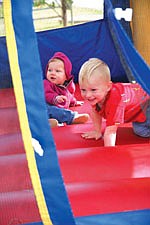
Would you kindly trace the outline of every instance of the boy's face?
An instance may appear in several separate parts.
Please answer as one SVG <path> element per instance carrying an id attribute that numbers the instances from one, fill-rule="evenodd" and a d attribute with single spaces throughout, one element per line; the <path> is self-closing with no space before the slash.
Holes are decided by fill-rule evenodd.
<path id="1" fill-rule="evenodd" d="M 80 85 L 81 94 L 84 99 L 84 100 L 88 101 L 91 106 L 95 106 L 98 103 L 103 103 L 107 94 L 111 87 L 111 82 L 112 81 L 108 82 L 103 81 L 97 73 L 99 72 L 95 71 L 94 71 L 89 79 L 89 80 L 85 77 Z"/>
<path id="2" fill-rule="evenodd" d="M 66 78 L 65 70 L 63 61 L 62 61 L 58 59 L 55 60 L 50 62 L 49 63 L 47 72 L 46 76 L 47 74 L 47 79 L 51 82 L 57 85 L 61 85 L 65 82 Z"/>

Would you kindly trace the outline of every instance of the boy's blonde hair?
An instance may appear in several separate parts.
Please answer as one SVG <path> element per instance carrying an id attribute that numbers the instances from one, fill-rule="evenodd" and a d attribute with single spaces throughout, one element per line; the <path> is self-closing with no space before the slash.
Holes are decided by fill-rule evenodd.
<path id="1" fill-rule="evenodd" d="M 110 82 L 111 81 L 111 77 L 109 68 L 107 64 L 101 60 L 97 58 L 91 58 L 83 64 L 79 72 L 79 84 L 81 84 L 85 78 L 88 80 L 89 80 L 93 73 L 93 72 L 97 70 L 99 73 L 99 75 L 100 79 L 101 79 L 106 82 Z"/>

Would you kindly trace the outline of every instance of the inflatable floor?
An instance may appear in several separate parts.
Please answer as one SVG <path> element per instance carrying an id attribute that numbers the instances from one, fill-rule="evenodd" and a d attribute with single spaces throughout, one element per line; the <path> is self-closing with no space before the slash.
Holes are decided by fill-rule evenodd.
<path id="1" fill-rule="evenodd" d="M 150 153 L 149 155 L 150 140 L 138 137 L 132 132 L 131 123 L 119 128 L 116 147 L 103 147 L 103 141 L 85 140 L 81 138 L 81 133 L 93 127 L 91 121 L 86 124 L 70 125 L 52 128 L 52 132 L 57 151 L 58 158 L 67 193 L 75 219 L 76 224 L 91 224 L 95 225 L 104 224 L 126 224 L 135 224 L 141 225 L 150 223 L 150 168 Z M 0 200 L 1 215 L 0 219 L 2 225 L 8 225 L 12 220 L 12 224 L 22 224 L 40 221 L 40 217 L 30 178 L 26 157 L 21 134 L 13 89 L 4 89 L 0 91 L 0 98 L 4 100 L 0 105 L 1 126 L 0 133 L 0 144 L 1 148 L 0 155 L 0 174 L 0 185 L 1 195 Z M 89 112 L 89 107 L 85 104 L 72 109 L 80 112 Z M 77 85 L 77 98 L 81 99 L 78 87 Z M 61 199 L 56 200 L 61 202 Z M 69 225 L 69 221 L 66 223 Z"/>
<path id="2" fill-rule="evenodd" d="M 113 81 L 119 81 L 128 82 L 134 80 L 140 83 L 147 93 L 150 93 L 150 84 L 149 79 L 150 71 L 148 66 L 137 52 L 133 45 L 114 16 L 111 0 L 105 0 L 105 18 L 101 21 L 96 21 L 72 27 L 37 33 L 34 30 L 32 15 L 32 0 L 3 0 L 6 37 L 0 37 L 0 146 L 0 225 L 15 225 L 19 224 L 30 225 L 129 225 L 150 225 L 150 139 L 137 137 L 133 134 L 131 124 L 123 125 L 119 127 L 117 138 L 117 145 L 113 147 L 103 147 L 103 140 L 85 140 L 81 139 L 81 133 L 92 128 L 91 119 L 85 124 L 72 125 L 56 127 L 51 129 L 48 122 L 43 86 L 44 69 L 48 58 L 56 51 L 62 51 L 68 55 L 72 61 L 76 84 L 76 99 L 81 99 L 78 83 L 78 72 L 82 63 L 89 57 L 99 57 L 106 61 L 111 68 Z M 71 109 L 80 112 L 90 112 L 89 107 L 85 104 Z M 103 121 L 103 128 L 106 122 Z"/>

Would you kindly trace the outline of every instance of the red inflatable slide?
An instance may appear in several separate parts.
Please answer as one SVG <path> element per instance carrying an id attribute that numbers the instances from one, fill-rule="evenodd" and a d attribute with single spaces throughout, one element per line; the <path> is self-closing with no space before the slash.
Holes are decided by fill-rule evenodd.
<path id="1" fill-rule="evenodd" d="M 65 185 L 74 215 L 76 217 L 99 214 L 105 214 L 147 209 L 150 208 L 150 157 L 149 152 L 150 144 L 150 140 L 135 136 L 132 131 L 131 124 L 119 128 L 116 147 L 103 147 L 103 141 L 85 140 L 81 138 L 81 133 L 86 130 L 91 128 L 92 124 L 90 120 L 87 124 L 77 125 L 71 125 L 53 128 L 52 130 L 62 173 Z M 29 177 L 25 153 L 20 130 L 13 89 L 0 89 L 0 99 L 4 99 L 0 103 L 0 114 L 1 118 L 0 135 L 0 144 L 1 148 L 0 155 L 0 177 L 1 175 L 0 184 L 0 205 L 1 211 L 0 224 L 7 225 L 12 216 L 17 225 L 30 222 L 40 221 L 40 217 L 38 211 L 36 201 L 34 196 L 31 182 Z M 84 111 L 89 112 L 89 107 L 85 104 L 75 108 L 80 112 Z M 80 98 L 79 90 L 77 85 L 77 90 L 76 97 Z"/>

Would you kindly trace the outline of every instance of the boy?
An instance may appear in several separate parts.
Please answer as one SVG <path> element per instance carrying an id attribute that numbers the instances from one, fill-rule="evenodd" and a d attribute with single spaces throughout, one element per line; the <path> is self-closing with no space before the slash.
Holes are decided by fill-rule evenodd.
<path id="1" fill-rule="evenodd" d="M 101 60 L 96 58 L 92 58 L 83 64 L 80 70 L 79 75 L 79 84 L 81 92 L 82 97 L 91 105 L 92 109 L 92 114 L 91 114 L 95 129 L 94 131 L 83 133 L 82 137 L 86 139 L 95 138 L 96 140 L 102 137 L 101 129 L 102 123 L 102 118 L 106 119 L 106 126 L 104 134 L 104 146 L 115 146 L 116 140 L 117 124 L 132 122 L 133 126 L 133 131 L 138 135 L 144 137 L 150 137 L 150 97 L 138 84 L 124 83 L 111 83 L 111 77 L 109 67 Z"/>

